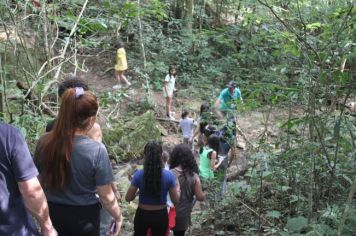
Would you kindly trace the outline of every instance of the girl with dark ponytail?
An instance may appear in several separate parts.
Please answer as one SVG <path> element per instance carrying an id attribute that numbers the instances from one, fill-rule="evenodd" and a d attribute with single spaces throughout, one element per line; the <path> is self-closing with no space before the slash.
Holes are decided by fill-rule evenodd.
<path id="1" fill-rule="evenodd" d="M 104 145 L 91 139 L 87 136 L 88 132 L 94 124 L 96 120 L 96 115 L 99 107 L 97 99 L 93 94 L 80 87 L 68 89 L 63 95 L 60 109 L 53 130 L 45 134 L 40 140 L 36 149 L 35 159 L 40 173 L 41 180 L 49 205 L 50 213 L 54 226 L 60 235 L 99 235 L 100 217 L 99 212 L 101 207 L 99 200 L 95 194 L 98 193 L 102 204 L 110 213 L 117 226 L 115 231 L 110 235 L 118 235 L 122 223 L 120 209 L 111 185 L 114 179 L 110 161 L 106 149 Z"/>
<path id="2" fill-rule="evenodd" d="M 169 192 L 171 199 L 174 204 L 177 204 L 179 199 L 179 185 L 174 174 L 163 168 L 162 155 L 162 146 L 157 142 L 148 142 L 144 148 L 144 170 L 138 170 L 134 175 L 130 186 L 126 194 L 125 199 L 129 202 L 134 200 L 139 189 L 139 203 L 134 220 L 134 236 L 146 236 L 147 230 L 150 229 L 153 236 L 164 236 L 166 233 L 168 225 L 168 216 L 166 203 L 167 201 L 167 193 Z"/>

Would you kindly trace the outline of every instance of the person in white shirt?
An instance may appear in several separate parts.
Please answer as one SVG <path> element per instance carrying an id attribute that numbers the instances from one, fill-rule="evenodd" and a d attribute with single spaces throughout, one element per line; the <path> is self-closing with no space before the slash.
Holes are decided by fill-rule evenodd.
<path id="1" fill-rule="evenodd" d="M 173 93 L 175 90 L 176 71 L 175 67 L 171 65 L 169 68 L 168 74 L 166 76 L 164 82 L 163 90 L 164 96 L 166 99 L 166 109 L 167 117 L 170 119 L 174 120 L 174 112 L 172 112 L 172 105 L 173 97 Z"/>

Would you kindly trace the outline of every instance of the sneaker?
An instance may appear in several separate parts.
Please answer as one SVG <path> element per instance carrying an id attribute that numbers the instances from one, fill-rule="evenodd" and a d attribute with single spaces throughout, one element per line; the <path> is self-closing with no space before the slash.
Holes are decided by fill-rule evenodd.
<path id="1" fill-rule="evenodd" d="M 122 85 L 118 84 L 117 84 L 113 86 L 113 89 L 121 89 L 122 87 Z"/>
<path id="2" fill-rule="evenodd" d="M 170 114 L 168 115 L 167 113 L 167 117 L 171 120 L 175 120 L 174 116 Z"/>
<path id="3" fill-rule="evenodd" d="M 170 112 L 170 114 L 169 112 L 170 116 L 174 116 L 175 114 L 175 112 Z"/>
<path id="4" fill-rule="evenodd" d="M 126 85 L 126 87 L 130 87 L 132 85 L 129 81 Z"/>

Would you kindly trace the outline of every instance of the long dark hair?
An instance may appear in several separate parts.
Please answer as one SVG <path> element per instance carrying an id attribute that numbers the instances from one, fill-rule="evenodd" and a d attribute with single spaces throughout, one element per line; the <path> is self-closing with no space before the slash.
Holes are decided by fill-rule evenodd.
<path id="1" fill-rule="evenodd" d="M 207 113 L 210 109 L 210 106 L 208 102 L 203 102 L 200 107 L 200 116 L 203 116 L 206 111 Z"/>
<path id="2" fill-rule="evenodd" d="M 125 47 L 124 46 L 122 42 L 118 40 L 115 44 L 115 47 L 118 49 Z"/>
<path id="3" fill-rule="evenodd" d="M 90 121 L 90 117 L 95 116 L 98 110 L 98 105 L 97 98 L 91 93 L 87 91 L 83 92 L 83 88 L 72 88 L 66 90 L 62 96 L 62 100 L 58 116 L 55 123 L 53 130 L 45 135 L 40 141 L 37 151 L 36 160 L 40 167 L 42 184 L 46 187 L 52 190 L 57 190 L 68 185 L 70 180 L 70 163 L 73 145 L 73 140 L 76 130 L 85 130 L 89 128 Z"/>
<path id="4" fill-rule="evenodd" d="M 220 140 L 218 136 L 214 134 L 213 134 L 209 136 L 207 142 L 209 147 L 213 149 L 217 154 L 218 157 L 219 152 Z"/>
<path id="5" fill-rule="evenodd" d="M 199 130 L 203 135 L 205 127 L 208 125 L 208 117 L 207 113 L 210 111 L 210 107 L 208 102 L 203 102 L 200 107 L 200 128 Z"/>
<path id="6" fill-rule="evenodd" d="M 162 154 L 163 150 L 161 144 L 158 142 L 154 141 L 150 141 L 145 145 L 144 150 L 144 184 L 145 192 L 149 193 L 158 198 L 160 198 L 161 192 L 161 185 L 162 169 L 163 165 L 162 160 Z"/>
<path id="7" fill-rule="evenodd" d="M 176 70 L 175 66 L 171 65 L 169 67 L 168 73 L 170 78 L 171 77 L 173 76 L 171 75 L 175 76 L 176 75 L 176 71 L 174 74 L 171 74 L 171 70 L 174 70 L 172 69 Z"/>
<path id="8" fill-rule="evenodd" d="M 198 173 L 198 167 L 191 149 L 189 145 L 185 144 L 180 144 L 175 146 L 171 154 L 170 159 L 170 169 L 173 169 L 178 166 L 181 165 L 182 168 L 184 173 L 187 173 L 193 177 L 194 173 Z"/>

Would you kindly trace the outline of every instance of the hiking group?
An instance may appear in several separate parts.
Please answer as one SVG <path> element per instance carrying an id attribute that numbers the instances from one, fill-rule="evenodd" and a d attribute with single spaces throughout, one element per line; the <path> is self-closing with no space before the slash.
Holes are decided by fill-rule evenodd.
<path id="1" fill-rule="evenodd" d="M 8 124 L 0 123 L 0 235 L 40 235 L 51 236 L 55 235 L 72 236 L 86 235 L 90 236 L 107 235 L 113 236 L 119 234 L 123 221 L 119 204 L 121 198 L 116 186 L 111 164 L 105 145 L 101 142 L 102 136 L 100 125 L 95 121 L 99 106 L 98 99 L 89 89 L 86 83 L 79 79 L 74 78 L 63 81 L 59 86 L 60 107 L 57 117 L 47 125 L 45 134 L 38 140 L 33 159 L 24 139 L 17 129 Z M 138 195 L 138 205 L 134 219 L 134 236 L 164 236 L 172 233 L 176 236 L 184 235 L 191 224 L 191 213 L 195 202 L 208 198 L 208 204 L 226 191 L 226 170 L 231 153 L 231 146 L 235 141 L 235 118 L 233 114 L 236 107 L 236 100 L 241 99 L 241 93 L 234 82 L 230 82 L 220 94 L 213 107 L 206 102 L 201 105 L 199 117 L 196 121 L 190 117 L 188 111 L 183 111 L 179 126 L 182 131 L 182 144 L 178 144 L 169 152 L 157 141 L 148 141 L 143 151 L 143 168 L 135 172 L 125 196 L 125 201 L 132 202 Z M 175 67 L 169 67 L 169 72 L 164 81 L 163 92 L 166 99 L 166 110 L 168 118 L 173 119 L 172 100 L 175 89 L 176 71 Z M 118 81 L 130 85 L 123 72 L 127 67 L 126 61 L 124 67 L 115 68 Z M 226 118 L 226 124 L 219 130 L 211 116 L 221 120 Z M 221 186 L 218 194 L 209 192 L 213 182 Z M 195 156 L 195 145 L 199 152 L 199 166 Z M 198 138 L 198 144 L 194 145 L 194 138 Z"/>

